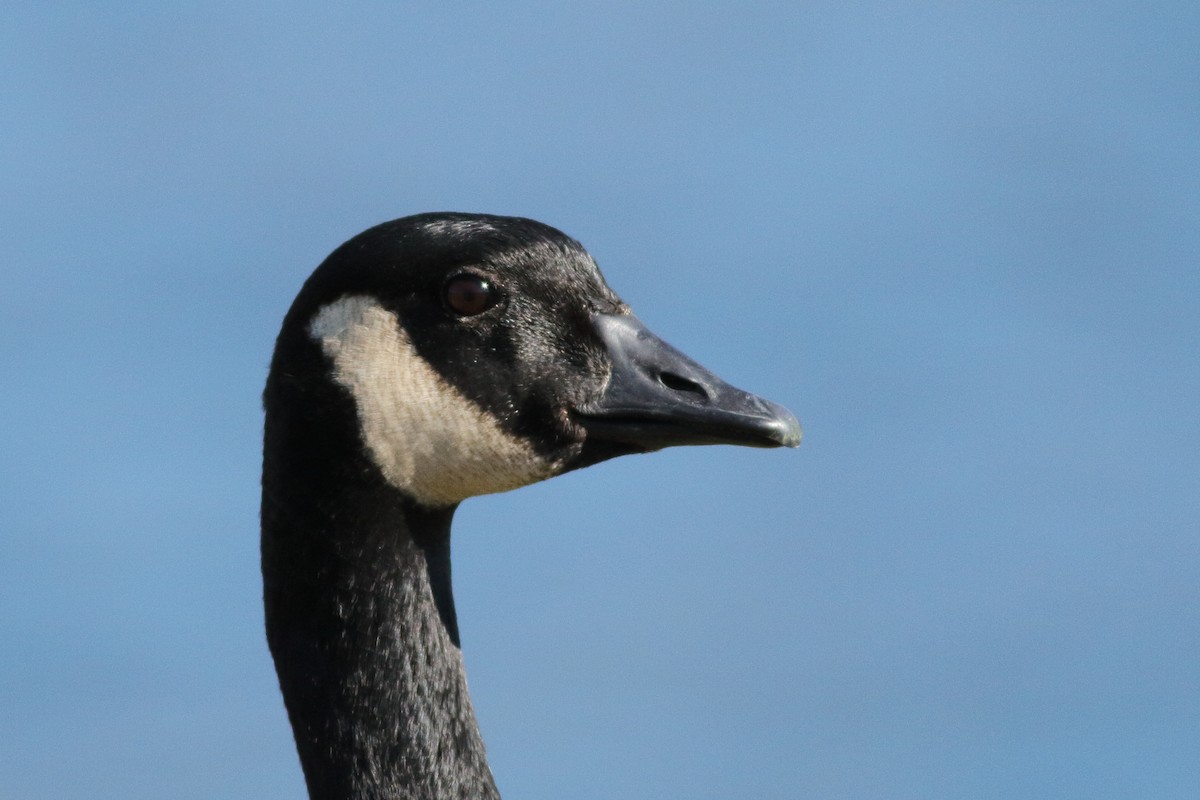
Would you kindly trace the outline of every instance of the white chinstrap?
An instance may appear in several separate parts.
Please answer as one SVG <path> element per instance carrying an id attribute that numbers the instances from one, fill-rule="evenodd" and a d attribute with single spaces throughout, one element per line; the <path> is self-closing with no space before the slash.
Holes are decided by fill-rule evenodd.
<path id="1" fill-rule="evenodd" d="M 309 324 L 309 333 L 333 363 L 333 378 L 350 392 L 355 402 L 364 444 L 387 481 L 415 500 L 430 507 L 450 506 L 471 496 L 506 491 L 550 477 L 555 471 L 553 464 L 536 453 L 528 443 L 501 429 L 495 420 L 449 385 L 417 352 L 393 313 L 368 296 L 347 296 L 322 307 Z"/>

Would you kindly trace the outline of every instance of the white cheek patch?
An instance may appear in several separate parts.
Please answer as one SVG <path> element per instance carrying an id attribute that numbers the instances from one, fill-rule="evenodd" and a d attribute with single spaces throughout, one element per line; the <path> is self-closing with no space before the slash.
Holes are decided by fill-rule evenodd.
<path id="1" fill-rule="evenodd" d="M 469 497 L 513 489 L 552 476 L 556 466 L 535 452 L 529 444 L 502 430 L 494 420 L 450 386 L 417 352 L 394 314 L 366 296 L 347 296 L 321 308 L 310 323 L 309 333 L 334 364 L 334 379 L 351 393 L 355 402 L 363 440 L 373 460 L 391 484 L 426 506 L 447 506 Z"/>

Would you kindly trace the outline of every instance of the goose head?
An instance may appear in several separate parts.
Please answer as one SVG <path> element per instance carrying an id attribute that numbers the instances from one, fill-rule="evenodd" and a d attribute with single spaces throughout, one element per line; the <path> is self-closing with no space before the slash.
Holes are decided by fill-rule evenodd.
<path id="1" fill-rule="evenodd" d="M 309 395 L 340 391 L 353 400 L 359 442 L 387 482 L 423 506 L 449 506 L 475 495 L 504 491 L 616 456 L 676 445 L 726 443 L 768 447 L 797 445 L 801 428 L 788 410 L 732 387 L 651 333 L 608 286 L 593 260 L 578 242 L 550 226 L 522 218 L 442 213 L 408 217 L 372 228 L 338 248 L 310 277 L 285 320 L 272 372 L 283 406 L 319 408 L 330 403 Z"/>

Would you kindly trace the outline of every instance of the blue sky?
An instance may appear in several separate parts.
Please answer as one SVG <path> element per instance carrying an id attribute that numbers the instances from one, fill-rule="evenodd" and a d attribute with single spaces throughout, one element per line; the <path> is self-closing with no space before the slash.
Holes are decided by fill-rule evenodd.
<path id="1" fill-rule="evenodd" d="M 648 325 L 730 381 L 790 406 L 806 427 L 795 453 L 700 447 L 617 461 L 504 496 L 468 500 L 455 521 L 455 589 L 472 691 L 500 790 L 510 798 L 1196 798 L 1200 793 L 1200 8 L 1191 3 L 914 3 L 644 3 L 172 5 L 7 4 L 0 27 L 0 217 L 4 246 L 0 325 L 0 798 L 300 798 L 304 788 L 262 633 L 257 554 L 260 393 L 277 325 L 302 280 L 334 246 L 370 224 L 414 212 L 450 209 L 534 216 L 580 238 Z"/>

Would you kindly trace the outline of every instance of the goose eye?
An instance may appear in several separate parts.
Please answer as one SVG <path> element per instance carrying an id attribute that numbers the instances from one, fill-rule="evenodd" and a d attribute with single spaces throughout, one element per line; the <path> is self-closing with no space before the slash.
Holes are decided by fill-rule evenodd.
<path id="1" fill-rule="evenodd" d="M 482 313 L 495 306 L 499 299 L 499 292 L 491 281 L 481 276 L 470 274 L 460 274 L 450 279 L 446 284 L 444 290 L 444 300 L 449 309 L 461 316 L 474 316 Z"/>

